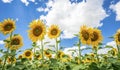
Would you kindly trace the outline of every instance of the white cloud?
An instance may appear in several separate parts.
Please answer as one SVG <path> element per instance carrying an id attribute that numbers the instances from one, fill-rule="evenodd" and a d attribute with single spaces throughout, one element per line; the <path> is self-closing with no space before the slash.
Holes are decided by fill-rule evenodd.
<path id="1" fill-rule="evenodd" d="M 44 45 L 44 49 L 50 49 L 55 50 L 55 47 L 56 43 L 55 39 L 51 39 L 46 35 L 43 41 L 45 43 L 46 42 L 50 42 Z M 37 41 L 37 45 L 39 45 L 41 49 L 41 42 L 42 41 Z M 59 40 L 59 39 L 58 38 L 58 40 Z M 59 46 L 58 47 L 59 49 Z"/>
<path id="2" fill-rule="evenodd" d="M 44 8 L 41 7 L 37 8 L 38 13 L 39 12 L 44 12 L 42 11 L 46 12 L 50 10 L 48 8 Z"/>
<path id="3" fill-rule="evenodd" d="M 20 19 L 16 18 L 16 22 L 17 21 Z"/>
<path id="4" fill-rule="evenodd" d="M 47 4 L 48 7 L 46 8 L 50 7 L 49 8 L 51 7 L 51 9 L 49 10 L 47 15 L 45 17 L 44 15 L 40 16 L 40 19 L 45 19 L 47 21 L 47 25 L 56 24 L 58 24 L 61 28 L 63 31 L 62 38 L 72 38 L 74 37 L 73 33 L 74 34 L 78 33 L 81 25 L 85 24 L 89 26 L 95 27 L 99 27 L 102 26 L 102 23 L 99 22 L 104 19 L 107 15 L 105 12 L 105 11 L 102 6 L 104 1 L 105 0 L 87 0 L 85 3 L 84 1 L 79 3 L 74 3 L 70 4 L 72 3 L 68 0 L 58 0 L 52 1 L 54 0 L 49 0 L 49 2 Z"/>
<path id="5" fill-rule="evenodd" d="M 107 54 L 110 49 L 111 51 L 111 48 L 106 48 L 98 50 L 98 54 Z M 105 45 L 109 46 L 113 46 L 113 48 L 117 48 L 117 46 L 115 42 L 116 41 L 113 41 L 109 42 Z"/>
<path id="6" fill-rule="evenodd" d="M 0 40 L 0 44 L 4 44 L 4 41 Z"/>
<path id="7" fill-rule="evenodd" d="M 63 50 L 64 53 L 72 56 L 73 55 L 73 56 L 77 56 L 78 55 L 78 46 L 68 47 Z M 82 49 L 86 48 L 86 46 L 82 46 L 80 47 Z M 75 52 L 74 54 L 71 53 Z M 76 51 L 76 52 L 75 52 Z M 83 54 L 83 53 L 82 53 Z"/>
<path id="8" fill-rule="evenodd" d="M 21 0 L 21 2 L 25 4 L 27 7 L 29 4 L 30 3 L 26 0 Z"/>
<path id="9" fill-rule="evenodd" d="M 36 0 L 21 0 L 21 2 L 25 4 L 27 7 L 29 4 L 29 2 L 35 2 L 35 4 L 38 4 L 34 1 Z"/>
<path id="10" fill-rule="evenodd" d="M 118 3 L 114 5 L 113 4 L 109 7 L 116 13 L 116 20 L 119 21 L 120 19 L 120 0 Z"/>
<path id="11" fill-rule="evenodd" d="M 35 0 L 34 0 L 30 0 L 28 1 L 35 2 Z"/>
<path id="12" fill-rule="evenodd" d="M 2 2 L 6 3 L 10 3 L 14 0 L 2 0 Z"/>

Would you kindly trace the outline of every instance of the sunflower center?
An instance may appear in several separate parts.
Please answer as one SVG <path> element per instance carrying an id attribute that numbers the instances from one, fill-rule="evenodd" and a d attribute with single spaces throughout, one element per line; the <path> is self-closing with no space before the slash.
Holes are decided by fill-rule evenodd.
<path id="1" fill-rule="evenodd" d="M 51 32 L 52 35 L 57 35 L 58 30 L 57 29 L 53 29 Z"/>
<path id="2" fill-rule="evenodd" d="M 13 25 L 9 23 L 5 25 L 4 28 L 5 31 L 10 31 L 13 27 Z"/>
<path id="3" fill-rule="evenodd" d="M 93 32 L 92 36 L 91 41 L 95 41 L 98 40 L 98 34 L 95 32 Z"/>
<path id="4" fill-rule="evenodd" d="M 120 32 L 118 35 L 118 40 L 120 43 Z"/>
<path id="5" fill-rule="evenodd" d="M 20 40 L 17 38 L 16 38 L 11 41 L 11 45 L 19 45 L 20 44 Z"/>
<path id="6" fill-rule="evenodd" d="M 42 31 L 42 27 L 38 26 L 34 28 L 33 30 L 33 34 L 36 36 L 37 36 L 41 35 L 43 30 Z"/>
<path id="7" fill-rule="evenodd" d="M 89 33 L 86 31 L 82 31 L 82 36 L 86 42 L 89 38 Z"/>
<path id="8" fill-rule="evenodd" d="M 39 58 L 40 56 L 41 55 L 36 55 L 36 58 Z"/>
<path id="9" fill-rule="evenodd" d="M 47 55 L 51 54 L 49 52 L 45 52 L 46 56 Z"/>
<path id="10" fill-rule="evenodd" d="M 31 54 L 31 52 L 26 52 L 25 54 L 26 56 L 30 56 Z"/>

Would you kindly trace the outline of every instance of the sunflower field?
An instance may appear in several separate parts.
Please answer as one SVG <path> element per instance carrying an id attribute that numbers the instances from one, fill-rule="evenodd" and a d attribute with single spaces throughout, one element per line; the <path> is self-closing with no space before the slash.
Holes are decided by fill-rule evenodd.
<path id="1" fill-rule="evenodd" d="M 0 33 L 2 33 L 4 35 L 8 35 L 9 37 L 4 40 L 4 46 L 0 46 L 1 47 L 5 47 L 5 49 L 0 49 L 0 55 L 1 53 L 0 62 L 0 70 L 120 70 L 120 30 L 117 31 L 112 38 L 113 38 L 117 45 L 117 48 L 113 48 L 113 46 L 108 46 L 102 47 L 103 45 L 102 43 L 103 37 L 101 32 L 102 31 L 97 28 L 87 27 L 89 26 L 84 25 L 80 27 L 80 31 L 76 34 L 74 35 L 78 38 L 78 42 L 74 45 L 78 46 L 78 47 L 77 51 L 73 50 L 72 49 L 73 53 L 79 53 L 75 56 L 69 55 L 64 53 L 62 49 L 60 49 L 59 44 L 62 42 L 59 39 L 62 32 L 59 26 L 55 24 L 54 24 L 49 27 L 46 26 L 43 21 L 39 20 L 33 20 L 29 25 L 28 36 L 32 43 L 32 48 L 24 49 L 24 51 L 21 51 L 20 48 L 24 45 L 23 42 L 23 37 L 19 34 L 14 33 L 14 31 L 16 28 L 15 24 L 17 23 L 12 19 L 8 18 L 10 19 L 6 19 L 1 22 L 0 23 Z M 51 39 L 55 40 L 55 43 L 53 47 L 55 49 L 44 49 L 44 45 L 51 42 L 44 42 L 45 36 L 46 35 Z M 98 50 L 100 49 L 104 49 L 106 48 L 110 48 L 110 49 L 107 54 L 98 54 Z M 90 53 L 83 55 L 80 53 L 84 50 L 88 50 L 86 49 L 91 49 L 92 51 L 92 53 Z M 91 48 L 80 49 L 82 45 L 91 46 Z M 37 41 L 40 41 L 41 45 L 37 45 Z M 18 54 L 18 52 L 21 52 L 21 54 Z M 36 50 L 37 49 L 39 50 Z"/>

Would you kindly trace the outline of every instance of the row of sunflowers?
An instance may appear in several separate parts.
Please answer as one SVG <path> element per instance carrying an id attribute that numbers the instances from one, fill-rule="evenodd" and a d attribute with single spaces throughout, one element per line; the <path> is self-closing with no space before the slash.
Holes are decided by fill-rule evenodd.
<path id="1" fill-rule="evenodd" d="M 118 30 L 114 36 L 110 38 L 113 38 L 117 45 L 117 48 L 113 48 L 113 46 L 108 46 L 102 47 L 102 41 L 103 39 L 101 31 L 97 28 L 87 27 L 89 26 L 84 25 L 80 27 L 80 32 L 77 34 L 74 35 L 78 38 L 78 42 L 75 44 L 78 48 L 77 51 L 73 51 L 73 53 L 79 52 L 78 53 L 76 56 L 69 55 L 63 52 L 63 50 L 59 49 L 59 45 L 61 41 L 61 40 L 57 39 L 60 37 L 62 31 L 61 30 L 58 25 L 56 25 L 54 24 L 49 27 L 45 27 L 47 26 L 40 20 L 34 20 L 30 23 L 29 27 L 28 34 L 29 37 L 32 42 L 32 48 L 27 49 L 23 51 L 20 50 L 20 49 L 23 45 L 23 37 L 19 34 L 14 34 L 14 30 L 16 29 L 16 25 L 15 27 L 16 22 L 13 20 L 9 18 L 10 19 L 5 19 L 4 21 L 0 22 L 0 32 L 5 35 L 6 35 L 10 36 L 4 40 L 5 44 L 4 45 L 6 49 L 0 49 L 0 55 L 1 53 L 0 62 L 0 70 L 120 70 L 120 30 Z M 51 49 L 44 49 L 44 45 L 50 42 L 44 42 L 45 36 L 46 35 L 51 39 L 55 40 L 56 43 L 54 45 L 55 50 Z M 82 45 L 87 45 L 92 47 L 90 48 L 86 48 L 83 50 L 91 49 L 92 51 L 93 52 L 83 55 L 81 53 L 83 49 L 80 49 Z M 107 54 L 99 54 L 97 53 L 99 49 L 103 48 L 102 49 L 106 48 L 110 48 L 112 50 L 109 50 Z M 37 45 L 37 41 L 40 41 L 41 45 L 39 46 Z M 17 54 L 18 52 L 22 52 L 22 54 Z M 39 50 L 36 50 L 36 48 L 38 49 L 39 47 Z"/>

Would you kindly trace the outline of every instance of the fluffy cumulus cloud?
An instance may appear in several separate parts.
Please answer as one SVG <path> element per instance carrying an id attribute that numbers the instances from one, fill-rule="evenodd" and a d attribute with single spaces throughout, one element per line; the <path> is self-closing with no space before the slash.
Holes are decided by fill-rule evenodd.
<path id="1" fill-rule="evenodd" d="M 25 4 L 27 7 L 29 3 L 27 0 L 26 0 L 21 0 L 21 2 Z"/>
<path id="2" fill-rule="evenodd" d="M 14 0 L 2 0 L 2 2 L 6 3 L 10 3 Z"/>
<path id="3" fill-rule="evenodd" d="M 118 3 L 114 5 L 113 3 L 110 7 L 116 14 L 116 20 L 119 21 L 120 21 L 120 0 Z"/>
<path id="4" fill-rule="evenodd" d="M 77 56 L 78 54 L 78 47 L 76 46 L 72 46 L 74 47 L 70 47 L 66 48 L 63 50 L 65 54 L 67 54 L 73 56 Z M 81 49 L 83 49 L 87 47 L 85 46 L 81 46 L 80 50 Z M 75 52 L 74 54 L 72 53 Z M 83 53 L 82 52 L 82 54 L 83 54 Z"/>
<path id="5" fill-rule="evenodd" d="M 27 7 L 29 4 L 29 2 L 35 2 L 35 0 L 21 0 L 21 2 L 25 4 Z"/>
<path id="6" fill-rule="evenodd" d="M 78 47 L 76 46 L 72 46 L 74 47 L 70 47 L 66 48 L 62 51 L 65 51 L 63 52 L 69 55 L 77 56 L 78 54 Z M 106 48 L 102 49 L 99 49 L 97 53 L 100 54 L 107 54 L 110 49 L 111 51 L 111 48 Z M 103 46 L 112 46 L 113 48 L 117 48 L 117 46 L 115 42 L 116 41 L 113 41 L 109 42 L 105 45 Z M 92 52 L 90 51 L 84 51 L 86 52 L 82 51 L 82 55 L 86 54 Z M 88 48 L 85 46 L 81 46 L 81 50 L 82 49 Z M 76 53 L 73 54 L 73 53 L 75 49 Z"/>
<path id="7" fill-rule="evenodd" d="M 51 9 L 49 10 L 48 10 L 48 14 L 44 16 L 45 15 L 40 16 L 40 19 L 45 20 L 46 20 L 47 23 L 46 23 L 49 27 L 52 24 L 58 24 L 61 28 L 63 31 L 62 38 L 72 38 L 75 36 L 72 34 L 75 34 L 79 32 L 80 28 L 80 26 L 84 24 L 85 25 L 91 26 L 94 27 L 98 27 L 102 26 L 102 23 L 99 22 L 104 19 L 107 15 L 105 11 L 102 6 L 104 1 L 105 0 L 86 0 L 86 2 L 83 0 L 82 2 L 78 3 L 71 3 L 70 0 L 49 0 L 48 4 L 47 2 L 46 4 L 48 9 Z M 43 9 L 42 10 L 43 12 Z"/>
<path id="8" fill-rule="evenodd" d="M 4 41 L 0 40 L 0 44 L 4 44 Z"/>
<path id="9" fill-rule="evenodd" d="M 106 48 L 98 50 L 98 54 L 107 54 L 110 49 L 111 51 L 111 48 Z M 112 48 L 117 48 L 117 46 L 115 42 L 116 41 L 113 41 L 109 42 L 105 45 L 110 46 L 114 47 Z"/>
<path id="10" fill-rule="evenodd" d="M 55 50 L 55 45 L 56 43 L 55 39 L 51 39 L 46 35 L 43 41 L 43 43 L 47 43 L 45 44 L 44 45 L 44 49 L 50 49 Z M 37 45 L 38 45 L 40 49 L 41 47 L 41 41 L 37 41 Z M 58 40 L 60 40 L 59 38 Z M 59 49 L 59 46 L 58 47 Z"/>

